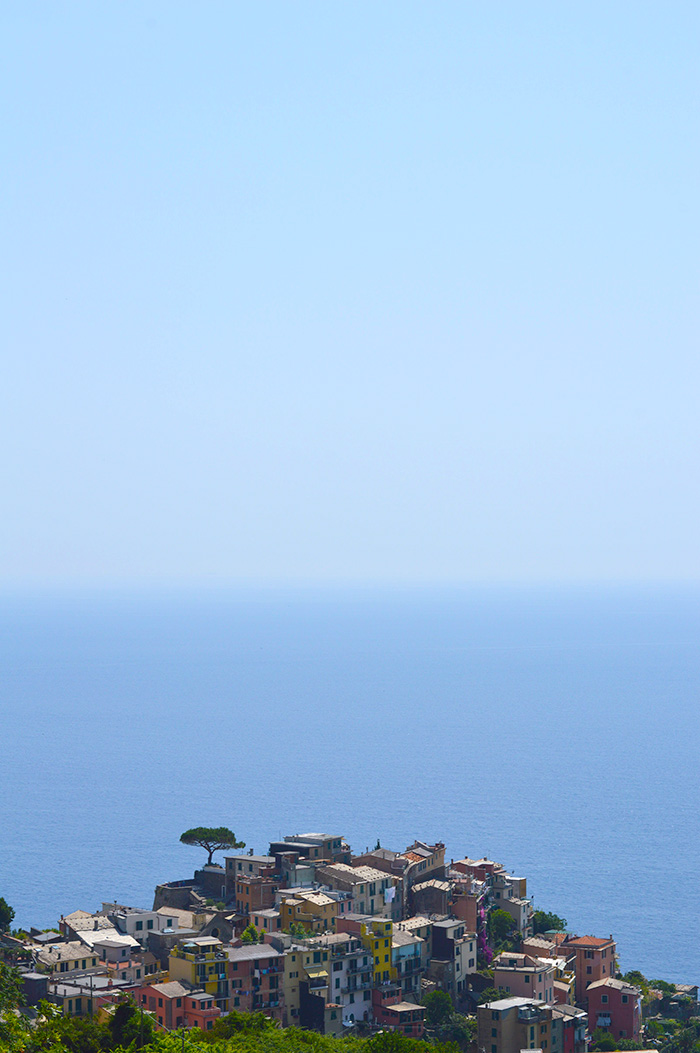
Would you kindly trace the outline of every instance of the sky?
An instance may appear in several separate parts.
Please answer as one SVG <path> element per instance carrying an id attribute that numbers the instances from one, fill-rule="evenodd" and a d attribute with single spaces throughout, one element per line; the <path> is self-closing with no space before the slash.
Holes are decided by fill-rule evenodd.
<path id="1" fill-rule="evenodd" d="M 700 10 L 696 3 L 268 2 L 25 2 L 0 8 L 0 94 L 4 102 L 2 150 L 2 330 L 0 586 L 242 582 L 698 581 L 698 472 L 698 55 Z"/>

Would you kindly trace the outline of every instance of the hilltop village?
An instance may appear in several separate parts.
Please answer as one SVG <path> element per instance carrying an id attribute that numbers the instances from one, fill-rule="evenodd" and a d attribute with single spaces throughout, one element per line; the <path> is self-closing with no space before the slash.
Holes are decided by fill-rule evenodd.
<path id="1" fill-rule="evenodd" d="M 240 852 L 224 856 L 224 866 L 208 861 L 192 878 L 158 885 L 151 908 L 105 902 L 94 913 L 79 909 L 60 917 L 57 929 L 4 936 L 1 943 L 20 968 L 25 1002 L 31 1007 L 44 1000 L 57 1004 L 68 1017 L 90 1017 L 111 1012 L 125 997 L 150 1016 L 157 1030 L 196 1028 L 206 1032 L 228 1013 L 261 1013 L 286 1026 L 337 1036 L 393 1031 L 414 1038 L 424 1038 L 434 992 L 457 1012 L 474 1021 L 472 1037 L 482 1053 L 517 1053 L 528 1048 L 548 1053 L 585 1053 L 594 1033 L 609 1032 L 612 1049 L 643 1045 L 642 989 L 617 974 L 616 945 L 612 936 L 577 934 L 544 925 L 557 915 L 534 914 L 524 878 L 507 873 L 502 865 L 486 858 L 445 860 L 445 844 L 416 841 L 401 852 L 380 847 L 356 856 L 341 835 L 293 834 L 271 843 L 266 855 Z M 658 994 L 697 1007 L 697 987 L 680 987 Z"/>

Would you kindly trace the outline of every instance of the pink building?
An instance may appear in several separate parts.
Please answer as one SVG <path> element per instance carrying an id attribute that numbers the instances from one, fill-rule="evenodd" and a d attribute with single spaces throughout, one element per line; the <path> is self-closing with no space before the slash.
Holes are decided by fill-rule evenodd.
<path id="1" fill-rule="evenodd" d="M 554 991 L 554 968 L 552 964 L 538 958 L 522 953 L 503 952 L 493 959 L 492 965 L 494 972 L 494 987 L 503 990 L 507 996 L 527 998 L 552 1004 L 555 1000 Z"/>
<path id="2" fill-rule="evenodd" d="M 388 984 L 372 990 L 372 1009 L 375 1022 L 385 1028 L 390 1028 L 410 1037 L 418 1039 L 423 1037 L 426 1008 L 418 1004 L 402 1000 L 401 987 L 397 984 Z"/>
<path id="3" fill-rule="evenodd" d="M 603 1028 L 611 1032 L 615 1039 L 639 1039 L 642 1021 L 641 992 L 637 987 L 613 978 L 608 978 L 590 984 L 587 989 L 589 1027 L 591 1032 L 598 1028 Z"/>
<path id="4" fill-rule="evenodd" d="M 183 1027 L 188 1028 L 197 1027 L 203 1030 L 211 1030 L 214 1022 L 221 1014 L 220 1008 L 216 1006 L 213 995 L 179 981 L 171 981 L 142 986 L 133 992 L 137 1005 L 153 1013 L 157 1028 L 171 1030 Z"/>

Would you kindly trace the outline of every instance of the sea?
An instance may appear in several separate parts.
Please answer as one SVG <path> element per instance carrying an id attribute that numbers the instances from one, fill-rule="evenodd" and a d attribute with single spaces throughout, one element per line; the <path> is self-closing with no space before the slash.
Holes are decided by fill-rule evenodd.
<path id="1" fill-rule="evenodd" d="M 416 839 L 445 842 L 448 859 L 489 856 L 526 880 L 535 908 L 555 911 L 580 935 L 615 936 L 623 970 L 639 969 L 651 979 L 700 982 L 700 589 L 695 586 L 506 586 L 459 588 L 218 589 L 20 592 L 0 596 L 0 893 L 16 910 L 15 925 L 49 927 L 74 909 L 96 910 L 104 900 L 149 908 L 156 883 L 189 877 L 205 861 L 201 850 L 179 844 L 179 835 L 189 827 L 226 825 L 257 854 L 282 835 L 321 830 L 344 836 L 357 852 L 377 844 L 400 851 Z"/>

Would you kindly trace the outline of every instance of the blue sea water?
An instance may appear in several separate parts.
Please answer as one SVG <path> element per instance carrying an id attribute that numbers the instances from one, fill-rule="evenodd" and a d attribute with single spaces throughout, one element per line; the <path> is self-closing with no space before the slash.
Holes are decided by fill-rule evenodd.
<path id="1" fill-rule="evenodd" d="M 181 831 L 194 825 L 227 825 L 259 853 L 272 837 L 319 828 L 341 833 L 360 851 L 377 840 L 399 850 L 416 838 L 445 841 L 449 857 L 489 855 L 525 877 L 536 907 L 555 910 L 580 934 L 615 935 L 623 967 L 677 982 L 700 981 L 700 873 L 698 868 L 700 640 L 700 590 L 675 588 L 505 588 L 456 589 L 5 595 L 0 602 L 0 892 L 16 909 L 16 924 L 51 926 L 62 912 L 97 908 L 104 898 L 149 907 L 157 882 L 190 876 L 202 853 L 177 843 Z"/>

